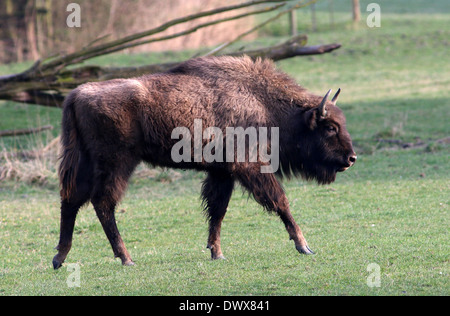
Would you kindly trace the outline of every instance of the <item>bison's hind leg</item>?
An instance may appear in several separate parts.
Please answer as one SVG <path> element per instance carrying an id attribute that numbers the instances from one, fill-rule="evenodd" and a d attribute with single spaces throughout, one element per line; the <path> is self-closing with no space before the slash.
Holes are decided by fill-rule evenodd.
<path id="1" fill-rule="evenodd" d="M 125 154 L 110 155 L 115 158 L 104 161 L 100 161 L 96 163 L 93 193 L 91 199 L 93 205 L 100 222 L 113 250 L 115 256 L 121 259 L 123 265 L 134 265 L 122 239 L 115 220 L 115 207 L 122 197 L 126 189 L 129 178 L 140 161 L 132 157 L 131 153 Z"/>
<path id="2" fill-rule="evenodd" d="M 89 201 L 92 189 L 92 180 L 91 176 L 93 171 L 93 167 L 88 155 L 82 153 L 80 158 L 75 187 L 70 190 L 69 196 L 62 198 L 61 203 L 60 235 L 60 239 L 56 249 L 58 250 L 58 254 L 53 259 L 53 265 L 54 269 L 59 269 L 67 256 L 71 248 L 75 221 L 79 208 Z M 66 188 L 61 188 L 61 192 L 67 192 Z"/>

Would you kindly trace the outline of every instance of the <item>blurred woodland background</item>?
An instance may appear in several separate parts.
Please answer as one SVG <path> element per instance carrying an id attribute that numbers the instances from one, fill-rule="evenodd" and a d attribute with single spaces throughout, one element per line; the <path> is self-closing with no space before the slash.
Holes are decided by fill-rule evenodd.
<path id="1" fill-rule="evenodd" d="M 109 41 L 159 26 L 165 22 L 179 17 L 223 6 L 243 2 L 238 0 L 223 1 L 219 0 L 135 0 L 131 1 L 111 0 L 79 0 L 75 2 L 82 7 L 81 28 L 70 28 L 65 24 L 68 15 L 67 6 L 74 0 L 0 0 L 0 63 L 21 62 L 27 60 L 34 60 L 58 53 L 72 53 L 98 38 L 106 36 Z M 239 19 L 222 24 L 214 25 L 197 32 L 165 42 L 159 42 L 130 48 L 128 52 L 166 51 L 170 50 L 191 49 L 219 44 L 229 40 L 246 30 L 251 22 L 252 16 L 243 20 Z M 206 17 L 196 21 L 189 21 L 182 26 L 177 25 L 161 35 L 180 31 L 202 22 L 206 22 L 232 15 L 229 11 L 213 17 Z"/>

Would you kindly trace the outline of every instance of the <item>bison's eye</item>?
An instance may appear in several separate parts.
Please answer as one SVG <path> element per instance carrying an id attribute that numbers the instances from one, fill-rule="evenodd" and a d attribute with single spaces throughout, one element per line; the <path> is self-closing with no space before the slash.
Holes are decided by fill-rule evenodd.
<path id="1" fill-rule="evenodd" d="M 327 132 L 335 134 L 333 133 L 337 133 L 337 128 L 335 126 L 331 125 L 328 125 L 325 127 Z"/>

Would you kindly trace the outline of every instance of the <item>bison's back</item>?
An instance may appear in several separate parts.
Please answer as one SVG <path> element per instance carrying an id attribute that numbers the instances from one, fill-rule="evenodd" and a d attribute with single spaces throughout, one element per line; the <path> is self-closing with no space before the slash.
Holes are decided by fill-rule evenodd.
<path id="1" fill-rule="evenodd" d="M 258 125 L 262 122 L 267 120 L 267 109 L 249 87 L 234 80 L 219 80 L 215 78 L 205 77 L 189 73 L 170 73 L 166 74 L 146 76 L 141 79 L 149 91 L 147 102 L 142 108 L 146 122 L 156 127 L 171 133 L 174 127 L 186 127 L 193 130 L 194 119 L 202 119 L 203 127 L 218 127 L 224 130 L 226 127 Z"/>
<path id="2" fill-rule="evenodd" d="M 282 128 L 295 105 L 294 99 L 304 91 L 291 78 L 275 69 L 272 62 L 259 60 L 255 62 L 248 58 L 219 57 L 221 58 L 203 58 L 187 61 L 167 73 L 154 74 L 130 79 L 118 79 L 97 83 L 84 84 L 72 92 L 75 96 L 74 107 L 81 135 L 91 152 L 101 154 L 110 150 L 127 150 L 146 157 L 157 156 L 164 160 L 169 160 L 170 150 L 178 140 L 171 137 L 173 130 L 178 127 L 187 127 L 194 135 L 194 120 L 202 119 L 202 128 L 217 127 L 224 131 L 229 127 L 269 127 L 273 126 Z"/>

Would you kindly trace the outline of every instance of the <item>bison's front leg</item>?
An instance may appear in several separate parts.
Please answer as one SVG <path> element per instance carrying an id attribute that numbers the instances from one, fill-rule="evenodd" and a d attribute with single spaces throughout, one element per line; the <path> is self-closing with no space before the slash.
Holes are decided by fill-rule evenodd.
<path id="1" fill-rule="evenodd" d="M 273 174 L 268 173 L 250 172 L 245 172 L 238 176 L 238 177 L 242 185 L 251 192 L 257 202 L 263 206 L 267 211 L 275 211 L 279 216 L 283 222 L 290 237 L 290 239 L 294 241 L 296 249 L 303 254 L 315 254 L 309 247 L 304 237 L 300 228 L 296 223 L 289 209 L 289 203 L 287 198 L 281 185 Z"/>
<path id="2" fill-rule="evenodd" d="M 220 236 L 221 224 L 226 212 L 227 208 L 234 186 L 234 180 L 230 174 L 224 171 L 210 171 L 202 186 L 202 195 L 205 208 L 205 212 L 209 220 L 209 234 L 207 246 L 211 251 L 211 259 L 225 259 L 221 250 Z"/>

